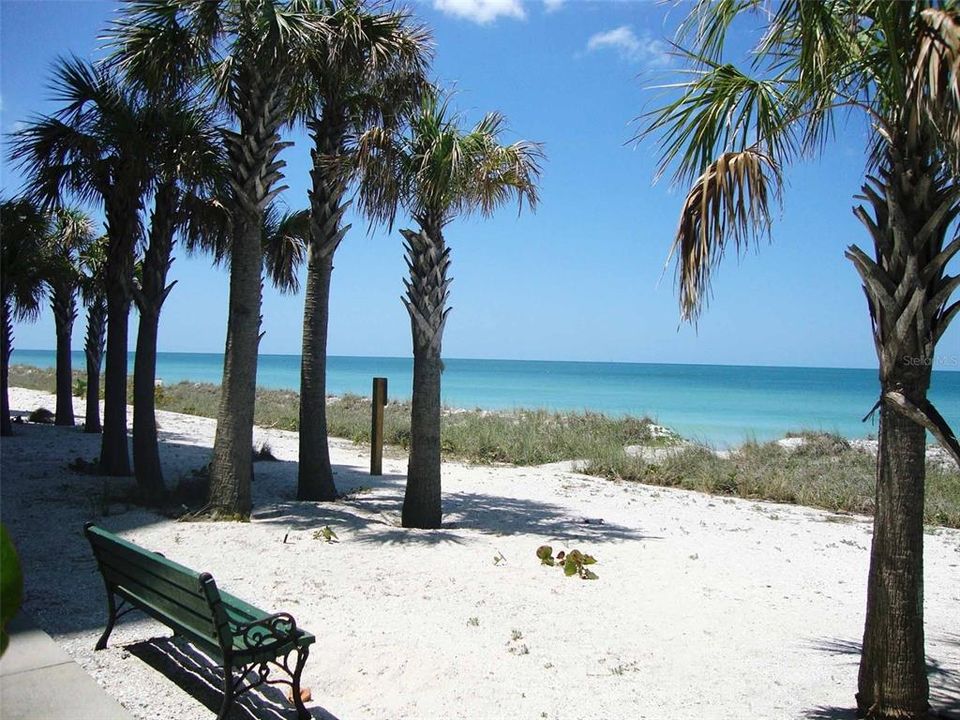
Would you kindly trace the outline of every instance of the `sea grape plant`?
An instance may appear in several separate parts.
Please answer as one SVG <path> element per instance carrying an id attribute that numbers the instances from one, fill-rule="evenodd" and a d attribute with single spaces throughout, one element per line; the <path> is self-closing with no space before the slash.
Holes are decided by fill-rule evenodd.
<path id="1" fill-rule="evenodd" d="M 552 546 L 543 545 L 537 548 L 536 554 L 543 565 L 561 567 L 567 577 L 576 575 L 585 580 L 594 580 L 598 578 L 597 574 L 587 567 L 597 562 L 593 556 L 583 553 L 577 549 L 573 549 L 568 552 L 560 550 L 554 558 Z"/>

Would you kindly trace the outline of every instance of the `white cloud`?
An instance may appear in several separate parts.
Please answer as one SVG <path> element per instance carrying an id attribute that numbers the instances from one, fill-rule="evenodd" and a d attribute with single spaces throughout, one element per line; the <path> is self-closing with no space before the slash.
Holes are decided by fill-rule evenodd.
<path id="1" fill-rule="evenodd" d="M 645 30 L 639 37 L 628 24 L 612 30 L 595 34 L 589 38 L 587 45 L 588 52 L 610 49 L 616 50 L 622 59 L 651 67 L 661 67 L 670 64 L 669 46 L 663 41 L 655 38 Z"/>
<path id="2" fill-rule="evenodd" d="M 500 16 L 521 19 L 526 17 L 521 0 L 433 0 L 433 7 L 443 13 L 475 22 L 481 24 L 486 24 L 492 22 Z"/>
<path id="3" fill-rule="evenodd" d="M 566 0 L 543 0 L 546 12 L 550 13 L 559 10 L 562 6 Z"/>

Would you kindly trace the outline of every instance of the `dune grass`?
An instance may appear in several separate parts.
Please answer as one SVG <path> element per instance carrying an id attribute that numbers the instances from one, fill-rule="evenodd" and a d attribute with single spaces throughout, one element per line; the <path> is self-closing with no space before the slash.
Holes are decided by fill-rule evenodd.
<path id="1" fill-rule="evenodd" d="M 804 438 L 804 443 L 792 450 L 775 443 L 749 442 L 724 457 L 707 448 L 685 444 L 675 435 L 661 435 L 652 421 L 645 418 L 614 418 L 598 413 L 557 413 L 540 410 L 522 410 L 507 412 L 447 410 L 443 414 L 441 439 L 444 458 L 483 464 L 535 465 L 578 459 L 586 473 L 614 480 L 687 489 L 728 496 L 782 502 L 869 515 L 873 513 L 875 459 L 840 436 L 804 431 L 790 434 Z M 954 465 L 930 461 L 927 468 L 925 519 L 928 524 L 960 527 L 960 473 Z M 158 409 L 215 418 L 220 388 L 210 384 L 185 382 L 157 387 Z M 370 400 L 354 394 L 328 400 L 328 426 L 330 434 L 362 444 L 370 439 Z M 291 391 L 258 389 L 255 422 L 260 426 L 296 431 L 298 427 L 298 394 Z M 410 407 L 406 401 L 386 406 L 384 435 L 386 443 L 400 451 L 408 448 Z M 54 371 L 14 365 L 10 374 L 10 385 L 54 392 Z M 660 449 L 652 455 L 637 451 L 637 447 Z"/>

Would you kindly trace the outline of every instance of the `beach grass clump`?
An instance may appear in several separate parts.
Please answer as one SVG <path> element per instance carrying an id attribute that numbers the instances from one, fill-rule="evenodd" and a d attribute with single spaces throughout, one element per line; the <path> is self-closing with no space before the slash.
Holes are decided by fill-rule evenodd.
<path id="1" fill-rule="evenodd" d="M 55 370 L 51 368 L 40 368 L 24 365 L 12 365 L 9 369 L 9 386 L 18 387 L 52 393 L 56 392 L 56 381 Z M 86 383 L 86 374 L 75 370 L 73 374 L 73 380 L 82 379 Z"/>
<path id="2" fill-rule="evenodd" d="M 448 412 L 442 420 L 441 441 L 444 453 L 470 462 L 483 463 L 509 463 L 521 465 L 535 465 L 590 457 L 614 452 L 630 445 L 660 445 L 672 442 L 669 437 L 659 437 L 653 432 L 654 422 L 645 418 L 613 418 L 600 413 L 557 413 L 544 410 L 520 410 L 508 412 L 478 411 Z"/>
<path id="3" fill-rule="evenodd" d="M 588 460 L 584 472 L 612 479 L 705 492 L 713 494 L 810 506 L 835 511 L 871 515 L 873 511 L 876 461 L 872 453 L 854 447 L 846 439 L 822 434 L 805 434 L 814 439 L 795 448 L 786 448 L 775 442 L 763 443 L 749 442 L 727 453 L 718 453 L 707 447 L 689 445 L 653 460 L 616 451 Z M 931 460 L 927 462 L 925 523 L 960 527 L 960 473 L 953 464 Z"/>

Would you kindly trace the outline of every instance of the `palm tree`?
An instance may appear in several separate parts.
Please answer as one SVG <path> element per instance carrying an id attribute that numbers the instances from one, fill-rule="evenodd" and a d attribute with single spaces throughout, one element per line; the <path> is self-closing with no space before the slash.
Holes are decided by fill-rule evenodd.
<path id="1" fill-rule="evenodd" d="M 145 501 L 156 504 L 166 495 L 159 455 L 155 401 L 157 346 L 161 309 L 174 284 L 167 285 L 167 274 L 171 263 L 176 234 L 197 231 L 209 214 L 205 203 L 196 197 L 197 192 L 210 191 L 221 178 L 225 164 L 221 144 L 210 112 L 188 94 L 158 97 L 158 127 L 162 128 L 154 147 L 156 180 L 146 248 L 139 277 L 132 287 L 132 294 L 139 313 L 139 322 L 134 367 L 133 457 L 138 487 Z M 204 228 L 199 232 L 203 235 L 210 231 Z"/>
<path id="2" fill-rule="evenodd" d="M 927 429 L 960 461 L 957 439 L 927 399 L 936 344 L 960 310 L 960 302 L 949 303 L 960 277 L 947 275 L 946 266 L 960 250 L 955 221 L 960 211 L 960 21 L 953 2 L 878 3 L 866 0 L 837 0 L 821 3 L 790 0 L 757 17 L 766 27 L 747 70 L 726 61 L 723 54 L 730 24 L 760 3 L 699 1 L 680 30 L 681 55 L 692 65 L 688 79 L 673 86 L 680 96 L 647 114 L 640 137 L 659 137 L 663 169 L 676 163 L 676 180 L 691 183 L 674 243 L 679 269 L 680 301 L 684 318 L 695 318 L 705 303 L 711 275 L 730 241 L 739 253 L 770 228 L 769 205 L 782 188 L 782 168 L 796 158 L 822 150 L 840 115 L 864 114 L 869 128 L 869 169 L 855 213 L 869 233 L 873 254 L 851 245 L 845 253 L 860 274 L 867 299 L 879 367 L 880 418 L 875 517 L 857 703 L 860 713 L 873 718 L 918 718 L 926 715 L 929 696 L 924 654 L 922 572 L 925 436 Z"/>
<path id="3" fill-rule="evenodd" d="M 411 319 L 414 361 L 410 449 L 402 522 L 404 527 L 439 528 L 441 520 L 440 470 L 441 458 L 440 433 L 441 341 L 447 316 L 449 250 L 445 242 L 444 229 L 454 218 L 478 210 L 486 217 L 515 195 L 522 210 L 524 198 L 534 209 L 538 200 L 537 182 L 543 153 L 540 144 L 524 141 L 502 146 L 499 141 L 506 122 L 499 113 L 489 113 L 467 132 L 461 130 L 462 119 L 449 111 L 448 102 L 434 88 L 425 92 L 419 107 L 411 117 L 409 130 L 402 135 L 374 127 L 359 138 L 357 156 L 362 173 L 359 197 L 365 213 L 392 226 L 399 203 L 419 225 L 419 231 L 400 230 L 406 241 L 406 258 L 410 273 L 403 300 Z"/>
<path id="4" fill-rule="evenodd" d="M 106 279 L 105 275 L 108 240 L 107 236 L 101 236 L 85 249 L 80 256 L 81 275 L 80 292 L 83 302 L 87 309 L 85 343 L 84 347 L 87 379 L 84 429 L 86 433 L 102 433 L 99 402 L 100 394 L 100 373 L 106 339 L 107 321 Z"/>
<path id="5" fill-rule="evenodd" d="M 430 32 L 413 22 L 407 12 L 383 9 L 383 5 L 355 0 L 316 0 L 313 4 L 317 13 L 325 13 L 328 33 L 323 42 L 310 47 L 301 61 L 303 68 L 300 101 L 313 141 L 310 197 L 312 218 L 308 257 L 302 345 L 299 436 L 298 500 L 334 500 L 337 494 L 329 456 L 326 415 L 326 362 L 330 288 L 334 254 L 350 226 L 341 227 L 341 219 L 349 204 L 344 199 L 352 159 L 349 154 L 352 139 L 371 127 L 394 123 L 416 99 L 425 84 L 425 70 L 429 58 Z"/>
<path id="6" fill-rule="evenodd" d="M 109 475 L 130 475 L 130 465 L 126 427 L 127 344 L 134 248 L 141 233 L 140 210 L 152 180 L 151 157 L 157 128 L 151 124 L 158 115 L 143 94 L 123 83 L 109 68 L 95 67 L 75 57 L 59 61 L 54 72 L 55 99 L 65 104 L 54 116 L 40 117 L 15 134 L 12 156 L 26 170 L 28 194 L 46 204 L 58 204 L 62 195 L 71 195 L 83 202 L 102 202 L 106 214 L 108 243 L 106 267 L 108 320 L 104 422 L 100 459 L 101 471 Z"/>
<path id="7" fill-rule="evenodd" d="M 49 244 L 49 253 L 46 259 L 44 278 L 49 289 L 52 313 L 55 321 L 56 341 L 56 425 L 75 426 L 73 406 L 71 345 L 73 324 L 77 316 L 77 296 L 81 279 L 79 257 L 93 241 L 93 222 L 86 214 L 75 208 L 58 208 L 52 214 L 52 233 Z"/>
<path id="8" fill-rule="evenodd" d="M 225 200 L 232 227 L 229 313 L 222 390 L 211 471 L 210 506 L 213 518 L 246 519 L 251 511 L 251 449 L 260 322 L 262 270 L 261 227 L 265 209 L 282 188 L 277 186 L 284 163 L 275 159 L 285 145 L 277 133 L 290 116 L 289 88 L 293 80 L 293 66 L 288 60 L 298 46 L 319 41 L 324 27 L 313 14 L 300 8 L 304 3 L 273 0 L 141 0 L 129 3 L 129 9 L 111 31 L 115 59 L 130 77 L 153 89 L 188 86 L 202 71 L 221 106 L 236 128 L 225 132 L 231 192 Z"/>
<path id="9" fill-rule="evenodd" d="M 12 351 L 13 321 L 34 319 L 38 316 L 44 293 L 43 270 L 50 225 L 49 218 L 36 204 L 25 198 L 0 200 L 0 316 L 0 408 L 0 436 L 13 435 L 10 414 L 8 385 L 9 379 L 9 362 Z"/>

